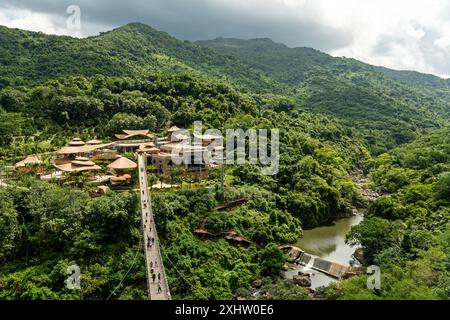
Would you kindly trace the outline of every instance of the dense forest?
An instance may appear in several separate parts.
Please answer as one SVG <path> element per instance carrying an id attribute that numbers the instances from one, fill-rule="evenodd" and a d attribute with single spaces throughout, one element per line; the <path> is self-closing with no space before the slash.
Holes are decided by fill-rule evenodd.
<path id="1" fill-rule="evenodd" d="M 75 136 L 86 140 L 96 138 L 111 141 L 122 129 L 148 129 L 158 135 L 172 124 L 187 128 L 200 119 L 206 128 L 276 128 L 280 130 L 280 171 L 274 176 L 261 175 L 259 167 L 244 165 L 226 167 L 226 192 L 219 193 L 219 171 L 212 170 L 207 182 L 179 181 L 181 188 L 168 191 L 153 191 L 153 206 L 172 295 L 176 299 L 230 299 L 250 288 L 254 280 L 266 278 L 262 291 L 277 299 L 306 299 L 311 297 L 303 289 L 279 278 L 286 259 L 277 245 L 297 242 L 304 229 L 319 226 L 333 219 L 350 215 L 354 207 L 364 202 L 354 179 L 355 171 L 368 175 L 371 187 L 382 195 L 368 207 L 365 219 L 348 234 L 348 242 L 362 244 L 367 264 L 383 266 L 386 286 L 380 291 L 367 291 L 363 275 L 317 291 L 316 297 L 330 299 L 413 299 L 417 298 L 448 299 L 450 292 L 449 234 L 450 186 L 449 148 L 450 82 L 431 76 L 374 67 L 349 59 L 335 58 L 309 48 L 290 48 L 267 39 L 246 40 L 224 39 L 196 42 L 181 41 L 143 24 L 130 24 L 95 37 L 75 39 L 0 27 L 0 166 L 10 166 L 30 154 L 53 152 Z M 36 181 L 31 173 L 18 175 L 8 188 L 0 188 L 0 299 L 146 299 L 145 274 L 137 196 L 134 192 L 114 192 L 92 200 L 87 188 Z M 206 241 L 197 238 L 191 230 L 202 224 L 215 233 L 233 230 L 254 242 L 249 247 L 236 246 L 224 240 Z M 82 291 L 72 291 L 65 288 L 66 268 L 75 262 L 83 266 Z M 231 213 L 214 210 L 218 203 L 244 197 L 249 201 Z"/>

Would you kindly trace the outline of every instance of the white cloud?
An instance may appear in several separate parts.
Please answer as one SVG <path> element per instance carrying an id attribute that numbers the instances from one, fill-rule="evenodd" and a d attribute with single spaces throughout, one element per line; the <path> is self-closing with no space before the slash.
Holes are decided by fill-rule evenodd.
<path id="1" fill-rule="evenodd" d="M 434 41 L 434 45 L 440 48 L 441 49 L 446 50 L 450 50 L 450 36 L 443 36 Z"/>
<path id="2" fill-rule="evenodd" d="M 337 56 L 352 57 L 369 63 L 397 69 L 410 69 L 444 76 L 450 74 L 450 0 L 425 1 L 419 0 L 238 0 L 130 0 L 125 3 L 120 0 L 77 0 L 82 10 L 82 31 L 75 32 L 66 28 L 65 23 L 67 16 L 64 9 L 72 1 L 30 0 L 13 1 L 9 0 L 1 0 L 9 6 L 4 10 L 0 9 L 0 24 L 20 28 L 49 33 L 83 36 L 91 35 L 133 21 L 142 21 L 184 39 L 201 39 L 217 37 L 268 37 L 291 46 L 311 46 Z"/>
<path id="3" fill-rule="evenodd" d="M 97 34 L 101 31 L 108 30 L 111 26 L 104 25 L 81 20 L 81 27 L 75 29 L 68 24 L 68 20 L 72 15 L 63 11 L 64 15 L 60 15 L 52 13 L 48 13 L 38 12 L 27 9 L 17 8 L 10 6 L 3 8 L 0 5 L 0 25 L 32 31 L 41 32 L 48 34 L 65 35 L 79 38 Z"/>
<path id="4" fill-rule="evenodd" d="M 81 36 L 83 35 L 74 30 L 68 30 L 65 24 L 65 20 L 60 17 L 42 13 L 34 12 L 28 10 L 16 9 L 12 8 L 10 9 L 5 9 L 0 12 L 0 25 L 5 25 L 12 28 L 16 28 L 33 31 L 38 31 L 49 34 Z"/>

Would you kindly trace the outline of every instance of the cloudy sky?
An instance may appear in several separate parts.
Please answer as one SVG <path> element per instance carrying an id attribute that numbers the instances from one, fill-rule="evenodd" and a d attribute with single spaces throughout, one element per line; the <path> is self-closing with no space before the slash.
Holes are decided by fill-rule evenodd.
<path id="1" fill-rule="evenodd" d="M 96 34 L 130 22 L 142 22 L 169 33 L 181 39 L 194 40 L 227 37 L 249 38 L 268 37 L 292 47 L 299 46 L 306 46 L 315 48 L 336 56 L 352 57 L 373 64 L 401 70 L 415 70 L 450 78 L 450 0 L 263 0 L 55 0 L 0 0 L 0 25 L 8 26 L 54 34 L 62 34 L 83 37 Z M 66 9 L 71 5 L 78 5 L 81 11 L 81 29 L 75 30 L 66 26 L 69 15 Z"/>

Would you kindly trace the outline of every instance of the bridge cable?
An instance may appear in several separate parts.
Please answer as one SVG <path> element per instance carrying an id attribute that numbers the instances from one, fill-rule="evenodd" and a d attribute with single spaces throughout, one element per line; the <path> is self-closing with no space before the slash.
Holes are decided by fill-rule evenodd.
<path id="1" fill-rule="evenodd" d="M 111 297 L 113 295 L 114 295 L 118 288 L 121 286 L 125 279 L 128 275 L 134 266 L 137 260 L 138 259 L 136 259 L 139 254 L 141 250 L 141 248 L 140 247 L 136 253 L 135 257 L 134 257 L 132 265 L 130 267 L 122 278 L 120 282 L 116 287 L 111 293 L 106 300 L 107 302 Z"/>
<path id="2" fill-rule="evenodd" d="M 164 254 L 167 259 L 170 263 L 175 269 L 178 273 L 192 288 L 196 289 L 197 287 L 189 281 L 188 281 L 184 275 L 175 265 L 168 256 L 165 250 L 161 250 Z M 207 300 L 209 299 L 209 298 L 205 296 L 205 295 L 200 292 L 200 295 Z"/>

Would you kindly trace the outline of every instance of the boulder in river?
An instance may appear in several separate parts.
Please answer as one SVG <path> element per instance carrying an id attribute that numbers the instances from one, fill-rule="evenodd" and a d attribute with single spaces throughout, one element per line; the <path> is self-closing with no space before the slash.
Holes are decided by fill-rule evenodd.
<path id="1" fill-rule="evenodd" d="M 304 287 L 310 287 L 312 283 L 311 282 L 310 276 L 301 275 L 297 275 L 293 277 L 293 282 L 297 285 Z"/>
<path id="2" fill-rule="evenodd" d="M 307 290 L 309 294 L 314 295 L 315 293 L 315 289 L 311 288 L 306 288 L 306 290 Z"/>
<path id="3" fill-rule="evenodd" d="M 311 277 L 312 274 L 308 272 L 305 272 L 300 270 L 299 272 L 298 270 L 298 275 L 300 276 L 304 276 Z"/>

